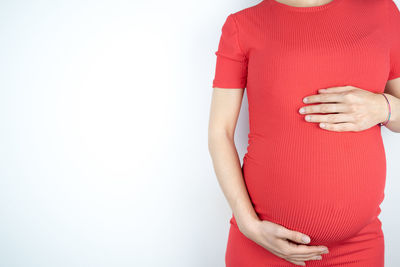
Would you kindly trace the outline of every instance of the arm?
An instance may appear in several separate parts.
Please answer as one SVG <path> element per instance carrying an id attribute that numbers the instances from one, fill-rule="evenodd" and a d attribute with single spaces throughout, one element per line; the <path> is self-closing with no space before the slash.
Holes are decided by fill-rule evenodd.
<path id="1" fill-rule="evenodd" d="M 400 38 L 400 13 L 398 8 L 396 4 L 393 0 L 389 0 L 385 3 L 387 3 L 387 15 L 386 13 L 389 40 L 390 52 L 390 68 L 387 82 L 385 88 L 384 92 L 388 99 L 390 103 L 392 112 L 391 117 L 386 127 L 394 132 L 400 132 L 399 112 L 400 106 Z M 387 108 L 385 105 L 385 110 L 387 113 Z M 385 100 L 383 104 L 387 104 Z"/>
<path id="2" fill-rule="evenodd" d="M 212 96 L 209 121 L 208 136 L 208 149 L 213 161 L 213 165 L 219 184 L 234 214 L 236 221 L 241 232 L 247 236 L 253 224 L 259 219 L 254 210 L 249 197 L 244 181 L 240 162 L 234 141 L 234 134 L 243 97 L 244 89 L 230 89 L 214 88 Z"/>
<path id="3" fill-rule="evenodd" d="M 311 241 L 302 239 L 307 236 L 300 232 L 288 229 L 280 225 L 264 220 L 259 219 L 254 209 L 248 194 L 234 141 L 234 134 L 243 96 L 244 89 L 237 88 L 226 89 L 214 87 L 212 98 L 208 134 L 208 146 L 217 178 L 223 192 L 234 214 L 239 230 L 248 238 L 277 256 L 282 258 L 297 265 L 305 265 L 304 261 L 311 260 L 318 260 L 322 259 L 321 254 L 329 253 L 327 246 L 311 246 L 303 245 Z"/>

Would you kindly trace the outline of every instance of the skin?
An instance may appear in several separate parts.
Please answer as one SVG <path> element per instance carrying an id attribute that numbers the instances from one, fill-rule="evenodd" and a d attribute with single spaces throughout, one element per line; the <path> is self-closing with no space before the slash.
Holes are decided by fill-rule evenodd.
<path id="1" fill-rule="evenodd" d="M 284 4 L 293 6 L 298 7 L 307 7 L 323 5 L 328 3 L 332 1 L 333 0 L 274 0 L 276 1 Z"/>
<path id="2" fill-rule="evenodd" d="M 326 130 L 339 132 L 348 131 L 361 131 L 369 128 L 387 119 L 389 110 L 385 98 L 381 95 L 349 85 L 346 86 L 334 87 L 318 90 L 318 94 L 307 96 L 303 99 L 303 102 L 310 105 L 304 106 L 299 109 L 299 114 L 305 114 L 304 118 L 307 122 L 318 123 L 320 127 Z M 388 81 L 386 85 L 384 93 L 389 100 L 392 112 L 389 121 L 386 127 L 394 132 L 400 132 L 399 113 L 398 111 L 400 106 L 399 78 Z M 330 113 L 325 115 L 316 115 L 312 113 Z"/>

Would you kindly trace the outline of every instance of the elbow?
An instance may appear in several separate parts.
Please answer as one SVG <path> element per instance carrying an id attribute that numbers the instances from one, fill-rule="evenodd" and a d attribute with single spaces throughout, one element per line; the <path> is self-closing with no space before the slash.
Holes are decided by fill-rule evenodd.
<path id="1" fill-rule="evenodd" d="M 219 128 L 209 128 L 208 133 L 208 150 L 211 155 L 212 155 L 215 149 L 215 147 L 222 143 L 227 141 L 232 142 L 234 142 L 234 132 L 227 129 L 220 127 L 222 128 L 217 127 Z"/>

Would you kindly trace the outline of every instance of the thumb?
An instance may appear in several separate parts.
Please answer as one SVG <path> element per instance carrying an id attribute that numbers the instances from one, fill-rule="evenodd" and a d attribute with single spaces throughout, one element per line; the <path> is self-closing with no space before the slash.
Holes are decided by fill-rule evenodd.
<path id="1" fill-rule="evenodd" d="M 288 239 L 297 243 L 302 243 L 306 244 L 310 242 L 310 240 L 311 240 L 309 236 L 297 231 L 293 231 L 288 229 L 287 228 L 285 237 Z"/>

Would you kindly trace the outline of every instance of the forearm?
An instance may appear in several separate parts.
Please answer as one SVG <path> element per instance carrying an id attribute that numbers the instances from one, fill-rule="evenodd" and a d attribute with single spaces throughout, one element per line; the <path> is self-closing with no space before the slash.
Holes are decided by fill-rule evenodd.
<path id="1" fill-rule="evenodd" d="M 212 158 L 213 165 L 218 182 L 232 210 L 239 228 L 244 234 L 251 229 L 253 223 L 259 220 L 257 215 L 253 207 L 246 188 L 238 154 L 234 142 L 234 140 L 227 135 L 222 133 L 217 134 L 209 134 L 209 151 Z"/>
<path id="2" fill-rule="evenodd" d="M 386 127 L 390 130 L 394 132 L 400 132 L 400 99 L 390 94 L 386 93 L 385 94 L 387 98 L 390 103 L 391 111 L 391 115 L 389 121 L 385 126 Z M 382 97 L 382 107 L 383 105 L 382 112 L 382 119 L 381 123 L 385 121 L 388 115 L 388 111 L 389 111 L 387 103 L 383 96 Z"/>

